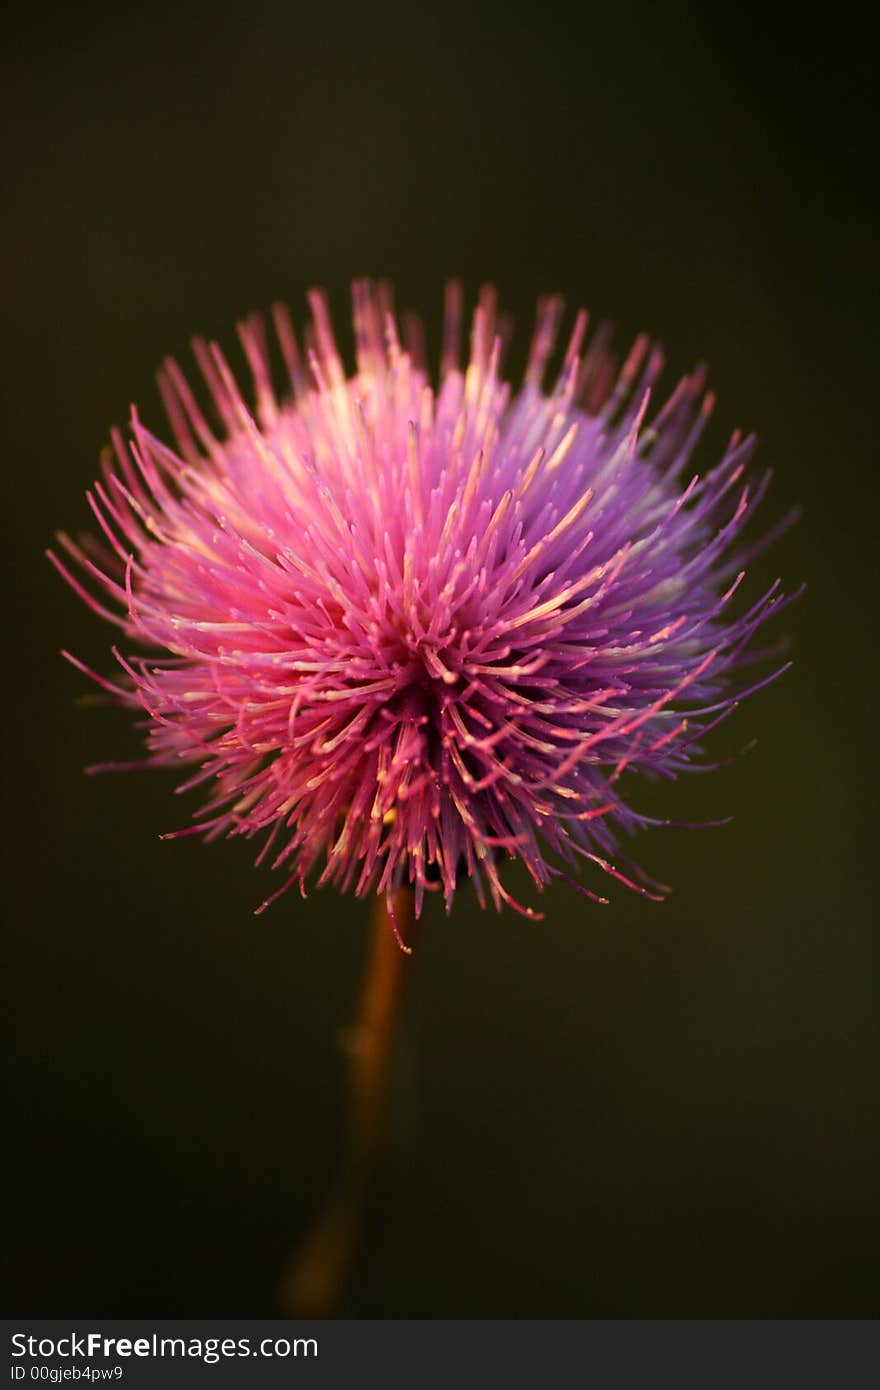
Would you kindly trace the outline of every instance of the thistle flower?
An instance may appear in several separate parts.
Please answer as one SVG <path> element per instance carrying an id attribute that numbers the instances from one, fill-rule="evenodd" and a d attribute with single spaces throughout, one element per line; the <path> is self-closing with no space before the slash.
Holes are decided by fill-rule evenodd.
<path id="1" fill-rule="evenodd" d="M 149 753 L 142 765 L 189 768 L 183 788 L 209 792 L 192 826 L 172 834 L 268 836 L 259 856 L 286 872 L 268 903 L 322 865 L 319 882 L 387 896 L 412 884 L 418 914 L 426 891 L 440 891 L 449 910 L 463 874 L 471 880 L 481 903 L 514 903 L 501 879 L 504 859 L 520 858 L 539 889 L 583 860 L 650 897 L 661 888 L 619 855 L 619 838 L 650 821 L 623 800 L 624 771 L 672 777 L 698 766 L 701 737 L 778 671 L 744 688 L 737 675 L 746 645 L 780 602 L 778 584 L 734 616 L 746 553 L 736 547 L 769 482 L 743 480 L 755 441 L 734 434 L 719 464 L 699 478 L 685 471 L 712 407 L 701 369 L 684 378 L 658 411 L 652 406 L 662 353 L 642 335 L 616 372 L 601 329 L 584 351 L 587 317 L 577 315 L 555 386 L 543 388 L 562 313 L 559 298 L 541 300 L 523 383 L 516 394 L 500 374 L 504 333 L 492 291 L 484 289 L 473 317 L 468 366 L 460 366 L 461 288 L 448 286 L 439 385 L 430 384 L 418 323 L 406 320 L 402 347 L 386 288 L 354 284 L 355 375 L 346 377 L 322 295 L 313 293 L 304 362 L 286 310 L 274 309 L 275 330 L 293 390 L 290 400 L 275 395 L 264 323 L 254 316 L 238 328 L 253 380 L 253 414 L 215 344 L 193 344 L 221 430 L 209 424 L 176 363 L 167 360 L 158 378 L 177 447 L 156 439 L 133 411 L 128 443 L 118 434 L 88 500 L 102 532 L 101 541 L 58 538 L 80 574 L 52 553 L 54 565 L 92 609 L 122 630 L 127 650 L 113 649 L 122 674 L 111 681 L 69 656 L 116 700 L 145 714 Z"/>

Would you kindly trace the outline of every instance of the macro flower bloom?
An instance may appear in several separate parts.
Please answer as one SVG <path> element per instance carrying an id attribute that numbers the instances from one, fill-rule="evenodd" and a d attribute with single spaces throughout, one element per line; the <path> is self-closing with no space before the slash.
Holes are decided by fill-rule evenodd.
<path id="1" fill-rule="evenodd" d="M 275 394 L 265 324 L 254 316 L 238 329 L 253 379 L 252 411 L 216 345 L 193 344 L 217 419 L 210 424 L 174 361 L 166 361 L 159 379 L 176 447 L 156 439 L 133 412 L 128 442 L 118 434 L 89 500 L 102 536 L 79 544 L 62 534 L 54 563 L 85 603 L 123 631 L 126 649 L 113 648 L 121 674 L 112 681 L 69 658 L 117 700 L 145 715 L 149 765 L 187 768 L 184 786 L 208 791 L 194 824 L 173 834 L 268 836 L 259 857 L 286 871 L 276 897 L 322 865 L 319 882 L 388 896 L 412 884 L 418 914 L 426 891 L 440 891 L 448 908 L 464 875 L 481 901 L 513 902 L 501 879 L 505 859 L 520 858 L 539 888 L 584 861 L 652 897 L 660 888 L 620 855 L 620 838 L 648 821 L 623 798 L 623 772 L 675 776 L 699 763 L 698 741 L 747 694 L 780 673 L 750 683 L 737 676 L 748 642 L 780 602 L 778 583 L 743 610 L 733 610 L 746 558 L 781 528 L 744 552 L 740 539 L 769 482 L 745 480 L 754 440 L 734 435 L 719 463 L 699 478 L 685 471 L 712 407 L 701 369 L 684 378 L 659 410 L 652 404 L 662 353 L 642 335 L 618 372 L 601 328 L 586 348 L 586 314 L 578 314 L 552 389 L 544 386 L 563 310 L 559 298 L 541 300 L 522 387 L 514 393 L 499 367 L 506 333 L 491 290 L 483 291 L 472 321 L 469 362 L 461 368 L 462 290 L 448 286 L 439 384 L 432 387 L 418 323 L 405 319 L 402 346 L 386 287 L 353 286 L 356 373 L 346 376 L 323 297 L 314 292 L 303 354 L 284 308 L 274 309 L 274 325 L 293 391 L 288 400 Z"/>

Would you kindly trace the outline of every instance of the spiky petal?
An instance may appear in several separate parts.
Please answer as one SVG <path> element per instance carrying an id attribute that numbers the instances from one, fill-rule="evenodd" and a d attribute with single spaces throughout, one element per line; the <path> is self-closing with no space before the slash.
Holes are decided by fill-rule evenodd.
<path id="1" fill-rule="evenodd" d="M 515 396 L 500 373 L 501 345 L 492 291 L 484 291 L 473 317 L 468 364 L 460 368 L 461 291 L 448 288 L 439 386 L 433 389 L 413 321 L 401 347 L 387 288 L 354 285 L 355 375 L 346 376 L 323 297 L 314 293 L 303 354 L 284 308 L 274 310 L 275 329 L 293 392 L 286 401 L 273 388 L 265 326 L 255 317 L 239 327 L 253 379 L 253 412 L 215 344 L 193 345 L 221 428 L 210 425 L 175 362 L 167 361 L 159 377 L 177 449 L 158 440 L 133 413 L 129 440 L 113 436 L 115 457 L 87 497 L 103 534 L 85 547 L 59 537 L 79 573 L 51 557 L 78 593 L 141 652 L 115 650 L 121 678 L 94 677 L 119 701 L 146 711 L 150 765 L 192 768 L 184 786 L 209 793 L 188 834 L 268 834 L 262 855 L 287 872 L 279 894 L 323 863 L 320 879 L 361 894 L 414 884 L 418 912 L 426 890 L 440 889 L 449 908 L 463 873 L 498 906 L 511 900 L 499 874 L 505 857 L 521 859 L 539 888 L 583 859 L 650 896 L 651 881 L 613 865 L 618 833 L 643 821 L 621 798 L 623 770 L 675 775 L 695 765 L 695 742 L 742 698 L 735 676 L 744 647 L 780 600 L 777 586 L 734 615 L 732 601 L 743 575 L 736 545 L 768 483 L 745 479 L 754 441 L 734 435 L 720 462 L 700 479 L 685 471 L 712 407 L 701 370 L 687 376 L 653 417 L 648 404 L 663 363 L 658 349 L 642 336 L 616 373 L 600 330 L 584 352 L 586 315 L 578 315 L 555 385 L 542 388 L 563 308 L 559 299 L 542 300 L 523 385 Z"/>

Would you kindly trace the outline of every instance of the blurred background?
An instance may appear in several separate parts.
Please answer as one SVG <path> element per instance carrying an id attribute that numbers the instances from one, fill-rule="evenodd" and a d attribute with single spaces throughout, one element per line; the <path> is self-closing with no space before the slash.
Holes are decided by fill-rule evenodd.
<path id="1" fill-rule="evenodd" d="M 600 911 L 561 885 L 544 897 L 545 922 L 480 913 L 466 891 L 450 920 L 431 907 L 414 967 L 408 1045 L 410 1116 L 374 1240 L 347 1309 L 357 1317 L 816 1317 L 877 1315 L 876 963 L 872 928 L 876 506 L 876 353 L 870 49 L 846 7 L 677 4 L 382 6 L 234 3 L 196 6 L 21 7 L 6 26 L 2 89 L 7 137 L 4 158 L 6 693 L 4 883 L 13 1061 L 8 1096 L 4 1306 L 10 1316 L 269 1316 L 278 1272 L 324 1198 L 342 1135 L 344 1080 L 338 1037 L 354 1008 L 368 909 L 327 892 L 250 915 L 275 882 L 252 866 L 253 846 L 159 841 L 159 832 L 185 824 L 196 803 L 174 801 L 171 776 L 83 777 L 85 763 L 138 754 L 126 716 L 76 704 L 87 685 L 57 654 L 62 645 L 106 669 L 111 635 L 60 583 L 42 555 L 56 527 L 83 528 L 99 450 L 135 399 L 150 425 L 164 429 L 152 372 L 167 351 L 187 358 L 190 333 L 216 335 L 235 357 L 234 320 L 283 296 L 300 316 L 307 287 L 323 284 L 344 326 L 352 275 L 393 278 L 400 306 L 422 309 L 435 345 L 444 277 L 494 281 L 518 325 L 512 364 L 522 361 L 536 295 L 554 289 L 615 323 L 620 348 L 644 327 L 667 345 L 667 384 L 705 358 L 720 401 L 698 464 L 707 466 L 735 425 L 759 432 L 759 460 L 775 469 L 767 520 L 802 502 L 803 522 L 754 567 L 752 594 L 779 574 L 809 593 L 782 621 L 797 665 L 717 733 L 719 756 L 757 737 L 757 750 L 721 772 L 640 799 L 684 820 L 734 814 L 727 829 L 653 832 L 637 846 L 642 863 L 676 888 L 662 907 L 619 893 Z"/>

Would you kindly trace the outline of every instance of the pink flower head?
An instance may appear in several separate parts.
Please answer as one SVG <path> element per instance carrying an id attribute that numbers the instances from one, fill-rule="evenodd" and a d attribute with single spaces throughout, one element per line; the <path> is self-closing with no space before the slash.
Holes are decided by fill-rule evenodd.
<path id="1" fill-rule="evenodd" d="M 500 876 L 504 859 L 520 858 L 539 888 L 582 859 L 651 897 L 658 887 L 637 869 L 614 866 L 618 837 L 647 821 L 622 800 L 621 774 L 642 770 L 670 777 L 697 765 L 697 741 L 746 694 L 735 679 L 745 646 L 780 601 L 777 584 L 749 607 L 732 612 L 745 558 L 736 546 L 768 483 L 745 481 L 754 441 L 734 434 L 720 462 L 700 478 L 684 472 L 712 408 L 701 369 L 684 378 L 658 411 L 651 399 L 663 363 L 659 349 L 641 336 L 618 372 L 598 331 L 584 351 L 587 317 L 578 314 L 554 386 L 543 387 L 563 308 L 556 297 L 541 301 L 523 384 L 515 393 L 500 371 L 504 334 L 488 289 L 473 316 L 468 365 L 460 367 L 461 290 L 448 287 L 439 385 L 431 385 L 418 324 L 408 320 L 402 347 L 385 287 L 353 286 L 356 372 L 347 376 L 321 294 L 311 294 L 304 363 L 285 309 L 275 308 L 274 323 L 293 393 L 275 394 L 263 322 L 252 317 L 238 330 L 254 381 L 252 410 L 215 344 L 193 345 L 217 418 L 209 424 L 176 363 L 167 360 L 159 378 L 176 445 L 160 442 L 133 412 L 128 443 L 114 433 L 115 460 L 87 496 L 103 536 L 81 547 L 60 535 L 80 574 L 51 557 L 78 595 L 124 633 L 117 681 L 88 672 L 115 699 L 146 714 L 149 765 L 189 768 L 184 785 L 208 795 L 186 834 L 268 836 L 260 855 L 286 871 L 282 891 L 323 864 L 319 882 L 388 895 L 411 883 L 418 913 L 426 891 L 441 891 L 448 911 L 461 876 L 470 877 L 480 901 L 512 902 Z"/>

